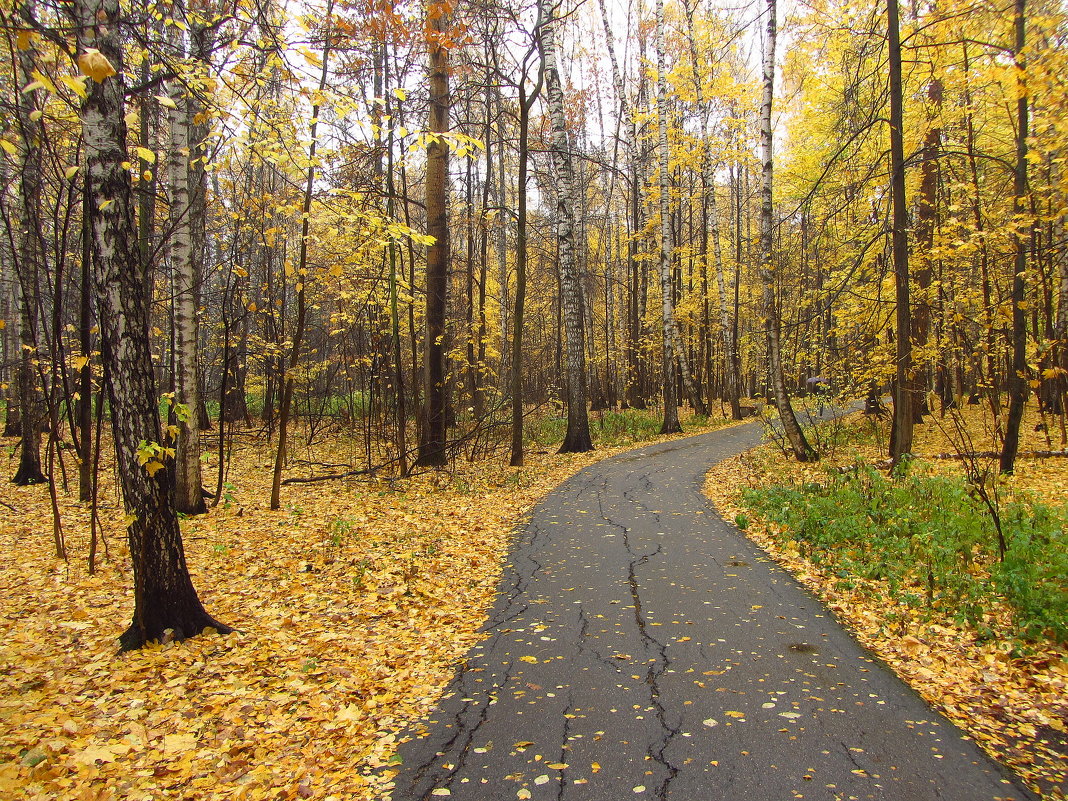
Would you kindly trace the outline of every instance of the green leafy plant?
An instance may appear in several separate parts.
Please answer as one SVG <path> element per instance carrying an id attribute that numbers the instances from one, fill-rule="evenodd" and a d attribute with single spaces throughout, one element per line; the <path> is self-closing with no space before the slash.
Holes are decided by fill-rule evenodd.
<path id="1" fill-rule="evenodd" d="M 1003 600 L 1013 611 L 1013 635 L 1024 639 L 1047 635 L 1063 642 L 1068 641 L 1068 538 L 1064 535 L 1068 510 L 1054 510 L 1023 498 L 1003 503 L 997 525 L 972 485 L 964 479 L 905 474 L 889 479 L 870 467 L 859 466 L 844 473 L 828 473 L 825 481 L 747 491 L 743 497 L 751 509 L 785 528 L 781 538 L 793 541 L 801 555 L 836 573 L 883 581 L 890 599 L 923 608 L 930 617 L 947 616 L 978 627 L 986 625 L 986 613 L 994 601 Z M 999 559 L 1002 533 L 1006 544 L 1005 559 Z"/>

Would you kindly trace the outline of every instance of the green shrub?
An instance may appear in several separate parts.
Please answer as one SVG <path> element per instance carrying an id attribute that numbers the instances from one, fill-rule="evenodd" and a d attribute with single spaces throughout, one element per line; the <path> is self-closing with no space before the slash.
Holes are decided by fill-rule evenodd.
<path id="1" fill-rule="evenodd" d="M 804 556 L 836 573 L 885 581 L 891 598 L 926 610 L 930 617 L 945 616 L 982 628 L 986 609 L 995 598 L 1003 599 L 1014 611 L 1014 635 L 1026 639 L 1047 635 L 1068 642 L 1068 541 L 1064 535 L 1067 514 L 1023 499 L 1002 504 L 999 514 L 1009 549 L 1003 562 L 997 560 L 997 533 L 992 516 L 963 479 L 906 475 L 889 479 L 868 466 L 844 473 L 828 475 L 824 483 L 809 482 L 799 486 L 776 486 L 744 493 L 744 502 L 755 511 L 782 526 Z"/>

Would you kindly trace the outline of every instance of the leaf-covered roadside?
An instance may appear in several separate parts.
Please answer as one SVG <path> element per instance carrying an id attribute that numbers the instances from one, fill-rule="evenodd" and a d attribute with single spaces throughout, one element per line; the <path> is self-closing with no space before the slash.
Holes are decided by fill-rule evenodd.
<path id="1" fill-rule="evenodd" d="M 744 525 L 745 533 L 818 595 L 865 645 L 993 755 L 1048 798 L 1062 798 L 1068 775 L 1068 649 L 1053 636 L 1065 623 L 1056 619 L 1063 596 L 1043 597 L 1043 608 L 1020 611 L 1020 600 L 1027 601 L 1025 588 L 1008 584 L 1027 573 L 1051 594 L 1066 581 L 1055 559 L 1013 568 L 1014 547 L 1034 546 L 1023 536 L 1064 538 L 1056 522 L 1044 532 L 1037 519 L 1011 521 L 1028 507 L 1026 498 L 1060 507 L 1068 485 L 1068 464 L 1063 459 L 1021 460 L 1015 476 L 997 484 L 999 508 L 1015 527 L 1006 566 L 996 563 L 997 545 L 993 529 L 965 512 L 973 502 L 959 478 L 960 460 L 916 460 L 907 478 L 892 485 L 866 467 L 883 459 L 866 433 L 873 423 L 858 415 L 824 438 L 837 437 L 840 442 L 824 442 L 833 453 L 818 466 L 798 465 L 767 446 L 716 466 L 708 476 L 705 490 L 726 518 Z M 916 452 L 931 454 L 949 453 L 965 443 L 953 427 L 933 420 L 917 429 Z M 851 495 L 879 495 L 874 514 L 857 524 L 848 502 Z M 935 493 L 927 509 L 896 506 L 911 493 Z M 1029 449 L 1045 447 L 1031 422 Z M 982 439 L 977 415 L 967 420 L 975 439 Z M 960 488 L 955 508 L 943 508 Z"/>
<path id="2" fill-rule="evenodd" d="M 110 557 L 92 577 L 86 571 L 88 508 L 60 494 L 70 563 L 54 560 L 47 488 L 0 486 L 0 499 L 19 510 L 0 519 L 0 756 L 0 796 L 7 798 L 369 799 L 389 795 L 388 770 L 398 730 L 429 712 L 463 654 L 478 640 L 513 527 L 536 500 L 573 472 L 620 449 L 604 449 L 581 456 L 529 453 L 527 467 L 517 471 L 491 461 L 459 462 L 448 472 L 428 472 L 406 480 L 351 479 L 285 487 L 283 510 L 269 512 L 271 451 L 253 442 L 237 450 L 219 506 L 207 515 L 182 522 L 194 582 L 211 614 L 239 631 L 227 637 L 203 636 L 119 656 L 116 639 L 132 615 L 131 581 L 110 465 L 100 471 Z M 298 455 L 309 462 L 335 462 L 343 444 L 332 442 Z M 302 463 L 288 472 L 293 476 L 323 473 L 322 466 Z"/>

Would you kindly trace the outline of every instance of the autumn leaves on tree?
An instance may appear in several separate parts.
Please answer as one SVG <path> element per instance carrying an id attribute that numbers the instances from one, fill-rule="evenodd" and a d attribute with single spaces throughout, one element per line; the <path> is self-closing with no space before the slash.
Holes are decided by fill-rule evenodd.
<path id="1" fill-rule="evenodd" d="M 46 7 L 27 0 L 0 9 L 8 56 L 0 75 L 7 112 L 0 127 L 3 213 L 1 369 L 7 433 L 18 436 L 16 482 L 65 491 L 67 439 L 79 463 L 79 497 L 93 505 L 102 426 L 109 423 L 127 507 L 137 606 L 125 646 L 223 628 L 201 608 L 184 563 L 178 514 L 201 514 L 224 493 L 235 437 L 263 436 L 273 447 L 271 509 L 281 509 L 301 440 L 337 434 L 359 445 L 359 458 L 322 466 L 322 476 L 400 473 L 500 455 L 521 466 L 528 443 L 555 435 L 562 453 L 592 450 L 598 425 L 621 408 L 655 408 L 665 433 L 681 430 L 680 408 L 739 419 L 767 402 L 789 452 L 804 462 L 820 456 L 797 397 L 819 386 L 849 398 L 894 399 L 893 435 L 886 446 L 895 463 L 906 462 L 916 421 L 974 400 L 988 410 L 1002 472 L 1013 471 L 1026 408 L 1036 406 L 1048 438 L 1067 441 L 1068 295 L 1063 121 L 1066 19 L 1060 6 L 911 5 L 833 0 L 783 14 L 773 0 L 745 12 L 687 2 L 482 4 L 162 2 L 138 10 L 105 0 Z M 65 553 L 57 516 L 56 552 Z"/>

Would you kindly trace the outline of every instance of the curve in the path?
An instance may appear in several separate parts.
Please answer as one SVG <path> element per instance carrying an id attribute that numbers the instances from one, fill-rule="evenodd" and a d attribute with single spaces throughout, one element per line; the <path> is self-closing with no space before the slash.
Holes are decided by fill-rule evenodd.
<path id="1" fill-rule="evenodd" d="M 393 794 L 394 801 L 450 797 L 461 801 L 675 799 L 686 801 L 777 801 L 781 799 L 879 799 L 899 801 L 1022 801 L 1033 797 L 860 646 L 795 581 L 714 512 L 700 490 L 708 467 L 759 442 L 759 428 L 747 425 L 639 449 L 596 464 L 564 483 L 536 508 L 515 545 L 487 631 L 491 636 L 473 650 L 433 716 L 400 751 L 403 763 Z"/>

